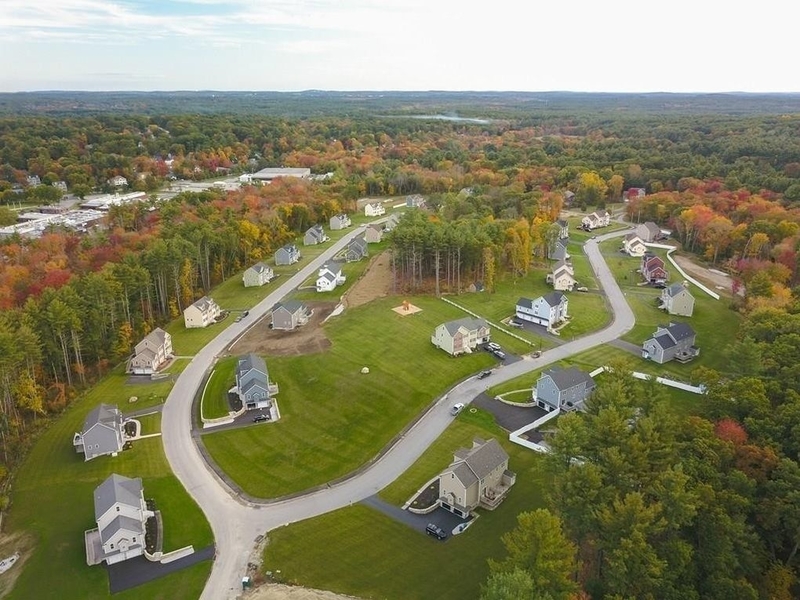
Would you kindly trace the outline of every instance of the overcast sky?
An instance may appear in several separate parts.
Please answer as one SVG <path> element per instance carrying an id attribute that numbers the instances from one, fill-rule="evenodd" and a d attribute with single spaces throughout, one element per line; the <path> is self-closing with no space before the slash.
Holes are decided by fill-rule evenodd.
<path id="1" fill-rule="evenodd" d="M 55 90 L 385 90 L 654 91 L 699 92 L 711 91 L 800 92 L 794 17 L 786 12 L 791 3 L 768 0 L 732 3 L 709 0 L 675 0 L 656 2 L 624 0 L 483 0 L 183 0 L 0 0 L 0 91 Z"/>

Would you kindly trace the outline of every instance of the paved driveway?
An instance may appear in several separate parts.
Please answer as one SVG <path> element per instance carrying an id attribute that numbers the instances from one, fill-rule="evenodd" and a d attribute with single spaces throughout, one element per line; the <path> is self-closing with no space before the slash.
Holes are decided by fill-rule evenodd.
<path id="1" fill-rule="evenodd" d="M 537 407 L 524 407 L 512 406 L 488 396 L 486 393 L 482 393 L 473 400 L 472 405 L 491 413 L 494 417 L 497 423 L 507 431 L 511 432 L 531 423 L 546 414 L 544 410 Z"/>
<path id="2" fill-rule="evenodd" d="M 426 515 L 420 515 L 402 509 L 384 501 L 376 495 L 363 499 L 360 504 L 368 506 L 399 522 L 408 526 L 426 536 L 425 529 L 428 523 L 432 523 L 443 529 L 450 535 L 456 526 L 470 521 L 472 519 L 463 519 L 450 512 L 440 508 Z"/>

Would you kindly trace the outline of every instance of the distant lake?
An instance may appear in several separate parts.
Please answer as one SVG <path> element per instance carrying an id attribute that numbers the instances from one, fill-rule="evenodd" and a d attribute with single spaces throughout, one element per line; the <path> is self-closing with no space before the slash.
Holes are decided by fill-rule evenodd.
<path id="1" fill-rule="evenodd" d="M 479 124 L 489 124 L 491 121 L 487 119 L 461 117 L 456 115 L 384 115 L 385 117 L 396 118 L 409 118 L 414 119 L 437 120 L 460 122 L 465 122 Z"/>

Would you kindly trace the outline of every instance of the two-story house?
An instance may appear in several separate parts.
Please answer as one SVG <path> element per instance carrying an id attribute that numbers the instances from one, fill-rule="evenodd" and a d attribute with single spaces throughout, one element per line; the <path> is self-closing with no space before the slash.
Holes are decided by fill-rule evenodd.
<path id="1" fill-rule="evenodd" d="M 663 289 L 660 299 L 662 309 L 666 310 L 668 314 L 683 316 L 692 316 L 695 300 L 688 288 L 688 281 L 681 283 L 675 283 Z"/>
<path id="2" fill-rule="evenodd" d="M 152 331 L 135 346 L 133 355 L 129 361 L 127 371 L 132 374 L 143 375 L 147 375 L 155 373 L 173 354 L 171 335 L 159 327 Z"/>
<path id="3" fill-rule="evenodd" d="M 701 351 L 696 345 L 696 333 L 688 324 L 671 322 L 668 326 L 659 326 L 652 336 L 643 343 L 642 350 L 642 357 L 660 364 L 675 360 L 682 362 L 688 362 L 698 355 Z"/>
<path id="4" fill-rule="evenodd" d="M 476 438 L 471 448 L 462 448 L 455 452 L 452 464 L 439 475 L 439 496 L 438 504 L 443 508 L 463 518 L 468 517 L 472 511 L 479 507 L 493 510 L 502 502 L 515 482 L 516 474 L 508 470 L 509 456 L 495 438 L 487 441 Z"/>
<path id="5" fill-rule="evenodd" d="M 389 232 L 393 230 L 399 223 L 401 218 L 400 214 L 395 212 L 390 214 L 386 221 L 384 225 L 384 231 Z"/>
<path id="6" fill-rule="evenodd" d="M 647 252 L 647 248 L 643 240 L 635 233 L 628 233 L 623 240 L 623 251 L 633 257 L 642 257 Z"/>
<path id="7" fill-rule="evenodd" d="M 341 263 L 335 262 L 328 262 L 319 269 L 318 276 L 316 282 L 316 288 L 317 292 L 326 292 L 334 290 L 338 285 L 342 285 L 346 281 L 346 277 L 342 272 L 342 267 Z"/>
<path id="8" fill-rule="evenodd" d="M 553 266 L 553 270 L 546 275 L 546 282 L 552 284 L 554 289 L 557 291 L 572 291 L 576 283 L 572 266 L 564 261 L 559 261 Z"/>
<path id="9" fill-rule="evenodd" d="M 659 257 L 647 252 L 642 257 L 641 273 L 645 281 L 652 283 L 662 283 L 667 281 L 668 277 L 668 273 L 666 269 L 664 261 Z"/>
<path id="10" fill-rule="evenodd" d="M 184 319 L 186 328 L 203 328 L 215 322 L 217 318 L 221 315 L 221 310 L 218 304 L 210 297 L 205 296 L 198 300 L 184 310 Z"/>
<path id="11" fill-rule="evenodd" d="M 608 226 L 610 224 L 611 216 L 607 210 L 603 209 L 594 212 L 584 217 L 581 222 L 583 228 L 586 229 L 591 230 Z"/>
<path id="12" fill-rule="evenodd" d="M 293 264 L 299 261 L 301 257 L 301 253 L 295 244 L 287 244 L 276 251 L 274 256 L 275 264 L 279 266 Z"/>
<path id="13" fill-rule="evenodd" d="M 279 330 L 289 331 L 306 324 L 314 312 L 303 303 L 295 300 L 287 300 L 289 301 L 279 302 L 273 307 L 272 314 L 272 329 Z"/>
<path id="14" fill-rule="evenodd" d="M 533 400 L 539 407 L 549 411 L 556 410 L 569 411 L 583 409 L 585 401 L 596 387 L 594 380 L 590 375 L 574 367 L 564 368 L 554 367 L 544 371 L 533 389 Z"/>
<path id="15" fill-rule="evenodd" d="M 346 214 L 342 213 L 337 215 L 332 216 L 329 221 L 329 226 L 331 230 L 339 230 L 344 229 L 351 226 L 351 221 L 350 217 Z"/>
<path id="16" fill-rule="evenodd" d="M 378 224 L 368 224 L 364 231 L 364 238 L 368 244 L 376 243 L 380 243 L 382 240 L 384 229 L 382 225 Z"/>
<path id="17" fill-rule="evenodd" d="M 515 313 L 517 319 L 531 322 L 551 328 L 568 318 L 568 300 L 566 295 L 558 290 L 532 300 L 527 298 L 521 298 L 517 301 Z"/>
<path id="18" fill-rule="evenodd" d="M 367 203 L 364 208 L 365 216 L 371 217 L 380 216 L 384 215 L 386 211 L 384 206 L 379 202 L 374 203 Z"/>
<path id="19" fill-rule="evenodd" d="M 83 453 L 85 462 L 100 456 L 108 455 L 115 456 L 122 451 L 124 444 L 123 417 L 116 405 L 100 404 L 89 413 L 84 422 L 82 430 L 73 435 L 73 445 L 77 453 Z"/>
<path id="20" fill-rule="evenodd" d="M 365 235 L 360 235 L 350 240 L 344 253 L 344 257 L 347 262 L 355 262 L 360 260 L 368 255 L 367 243 Z"/>
<path id="21" fill-rule="evenodd" d="M 308 229 L 304 235 L 303 242 L 304 245 L 315 245 L 323 243 L 329 239 L 325 233 L 322 225 L 317 224 Z"/>
<path id="22" fill-rule="evenodd" d="M 480 344 L 490 341 L 490 330 L 487 323 L 484 319 L 467 317 L 438 325 L 431 338 L 433 345 L 444 350 L 454 356 L 472 352 Z"/>
<path id="23" fill-rule="evenodd" d="M 662 238 L 662 232 L 659 226 L 653 222 L 647 221 L 649 222 L 642 223 L 637 226 L 635 232 L 644 242 L 649 243 L 655 242 Z"/>
<path id="24" fill-rule="evenodd" d="M 243 281 L 244 287 L 259 287 L 267 283 L 275 277 L 273 269 L 269 266 L 262 262 L 258 262 L 243 272 Z"/>
<path id="25" fill-rule="evenodd" d="M 130 478 L 116 474 L 112 474 L 94 490 L 94 510 L 97 529 L 85 531 L 85 539 L 87 564 L 92 565 L 100 564 L 104 561 L 109 565 L 142 555 L 145 549 L 146 520 L 155 515 L 148 509 L 144 498 L 141 478 Z"/>
<path id="26" fill-rule="evenodd" d="M 255 354 L 251 353 L 238 359 L 235 376 L 236 382 L 236 389 L 243 406 L 249 410 L 270 408 L 272 404 L 271 396 L 277 387 L 270 384 L 268 371 L 264 359 Z"/>

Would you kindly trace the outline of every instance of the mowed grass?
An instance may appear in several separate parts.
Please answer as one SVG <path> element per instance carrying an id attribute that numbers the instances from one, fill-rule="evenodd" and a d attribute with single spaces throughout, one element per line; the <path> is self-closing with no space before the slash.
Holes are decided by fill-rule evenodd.
<path id="1" fill-rule="evenodd" d="M 238 357 L 234 356 L 221 359 L 216 363 L 204 389 L 201 403 L 202 411 L 202 417 L 209 418 L 216 418 L 228 415 L 230 408 L 228 400 L 228 390 L 235 384 L 235 373 Z"/>
<path id="2" fill-rule="evenodd" d="M 146 498 L 153 498 L 163 514 L 166 551 L 191 544 L 199 549 L 213 542 L 211 531 L 201 511 L 172 474 L 164 455 L 160 438 L 142 439 L 116 457 L 102 457 L 86 462 L 72 447 L 73 433 L 80 430 L 87 413 L 100 402 L 117 403 L 122 411 L 141 404 L 127 405 L 128 397 L 134 395 L 146 400 L 149 393 L 167 394 L 171 382 L 136 385 L 126 385 L 124 376 L 117 372 L 107 377 L 76 402 L 40 436 L 19 472 L 13 488 L 12 506 L 5 524 L 10 531 L 23 530 L 35 536 L 37 544 L 9 598 L 56 598 L 60 600 L 110 597 L 106 571 L 102 566 L 88 567 L 85 562 L 84 531 L 95 527 L 93 503 L 93 490 L 111 473 L 142 478 Z M 146 594 L 139 588 L 121 596 L 128 598 L 197 598 L 210 569 L 210 561 L 197 567 L 163 578 L 148 585 Z"/>
<path id="3" fill-rule="evenodd" d="M 492 558 L 499 560 L 506 555 L 501 536 L 515 527 L 517 514 L 543 506 L 542 493 L 546 486 L 541 455 L 511 443 L 492 426 L 487 429 L 479 416 L 468 413 L 459 417 L 414 466 L 381 495 L 400 504 L 421 485 L 437 474 L 451 462 L 453 452 L 462 446 L 470 446 L 474 437 L 496 437 L 510 455 L 509 469 L 517 473 L 516 483 L 506 500 L 494 511 L 480 511 L 481 517 L 463 534 L 450 537 L 443 543 L 360 504 L 270 532 L 270 541 L 265 550 L 263 568 L 275 572 L 280 570 L 280 579 L 293 583 L 348 594 L 367 599 L 400 598 L 407 600 L 427 599 L 456 600 L 478 597 L 489 573 L 487 559 Z"/>
<path id="4" fill-rule="evenodd" d="M 462 378 L 493 365 L 495 361 L 487 352 L 481 352 L 454 358 L 431 344 L 430 337 L 436 326 L 442 322 L 462 317 L 464 313 L 440 300 L 429 298 L 407 298 L 423 310 L 415 315 L 401 316 L 390 310 L 404 299 L 390 296 L 353 309 L 323 325 L 333 347 L 324 353 L 297 357 L 266 357 L 270 375 L 281 388 L 276 397 L 282 418 L 275 423 L 206 434 L 202 439 L 213 459 L 246 492 L 256 497 L 269 498 L 301 491 L 349 474 L 377 455 L 397 434 L 440 394 Z M 369 375 L 359 372 L 366 366 L 370 369 Z"/>

